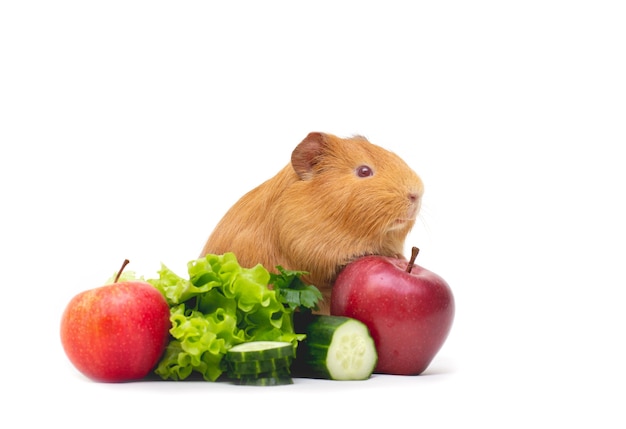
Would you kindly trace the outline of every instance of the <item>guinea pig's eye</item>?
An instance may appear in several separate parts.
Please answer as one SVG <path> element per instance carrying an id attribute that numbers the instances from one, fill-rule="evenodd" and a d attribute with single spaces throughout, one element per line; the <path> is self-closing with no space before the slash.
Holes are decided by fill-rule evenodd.
<path id="1" fill-rule="evenodd" d="M 362 178 L 371 176 L 373 175 L 373 171 L 369 166 L 365 165 L 360 165 L 362 166 L 357 167 L 355 172 L 357 176 Z"/>

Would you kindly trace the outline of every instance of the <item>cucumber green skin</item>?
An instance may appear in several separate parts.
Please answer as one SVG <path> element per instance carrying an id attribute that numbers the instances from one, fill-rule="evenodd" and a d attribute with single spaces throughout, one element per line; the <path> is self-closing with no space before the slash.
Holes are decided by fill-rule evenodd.
<path id="1" fill-rule="evenodd" d="M 252 375 L 290 368 L 293 358 L 289 356 L 280 358 L 252 361 L 236 361 L 227 363 L 229 372 L 242 375 Z"/>
<path id="2" fill-rule="evenodd" d="M 292 367 L 292 373 L 296 376 L 300 377 L 333 379 L 327 368 L 326 363 L 329 347 L 336 329 L 351 319 L 341 316 L 311 315 L 303 315 L 297 322 L 300 327 L 304 327 L 304 332 L 306 335 L 306 339 L 299 344 L 296 358 Z"/>
<path id="3" fill-rule="evenodd" d="M 237 380 L 237 385 L 260 386 L 268 386 L 289 385 L 294 383 L 292 378 L 290 377 L 273 377 L 251 378 L 246 378 Z"/>
<path id="4" fill-rule="evenodd" d="M 254 374 L 245 374 L 237 373 L 230 371 L 226 372 L 228 377 L 234 379 L 245 379 L 260 378 L 283 377 L 291 377 L 291 373 L 289 368 L 278 369 L 260 373 Z"/>
<path id="5" fill-rule="evenodd" d="M 253 375 L 229 374 L 230 377 L 235 379 L 236 384 L 240 385 L 259 386 L 272 386 L 293 384 L 293 380 L 288 368 L 266 372 Z"/>

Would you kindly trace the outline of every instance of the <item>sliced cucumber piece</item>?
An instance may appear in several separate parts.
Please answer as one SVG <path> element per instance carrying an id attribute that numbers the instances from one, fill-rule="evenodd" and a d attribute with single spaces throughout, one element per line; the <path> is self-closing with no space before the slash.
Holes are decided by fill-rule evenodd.
<path id="1" fill-rule="evenodd" d="M 243 343 L 234 346 L 229 349 L 226 354 L 226 358 L 231 362 L 250 362 L 262 360 L 268 360 L 294 356 L 294 347 L 292 343 L 279 341 L 253 341 L 249 342 Z"/>
<path id="2" fill-rule="evenodd" d="M 275 377 L 269 376 L 271 377 L 262 377 L 258 378 L 254 377 L 248 377 L 237 380 L 237 384 L 241 385 L 256 386 L 273 386 L 294 384 L 292 376 L 281 376 Z"/>
<path id="3" fill-rule="evenodd" d="M 285 369 L 289 369 L 293 360 L 294 359 L 290 356 L 280 358 L 252 361 L 237 361 L 229 362 L 228 366 L 230 372 L 243 375 L 252 375 Z"/>
<path id="4" fill-rule="evenodd" d="M 313 315 L 307 321 L 305 325 L 306 338 L 298 348 L 297 364 L 296 368 L 305 373 L 311 373 L 315 376 L 336 380 L 363 380 L 369 378 L 374 371 L 378 358 L 374 342 L 366 325 L 356 319 L 339 316 Z"/>
<path id="5" fill-rule="evenodd" d="M 236 379 L 236 384 L 243 385 L 266 386 L 271 386 L 293 384 L 293 380 L 290 373 L 286 368 L 281 370 L 271 371 L 257 374 L 255 375 L 251 375 L 231 374 L 232 378 Z"/>

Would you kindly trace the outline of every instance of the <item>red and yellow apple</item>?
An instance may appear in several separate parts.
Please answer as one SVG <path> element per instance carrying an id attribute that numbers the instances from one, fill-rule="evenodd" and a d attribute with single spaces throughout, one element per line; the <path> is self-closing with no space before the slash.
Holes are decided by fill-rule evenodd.
<path id="1" fill-rule="evenodd" d="M 418 248 L 414 248 L 411 260 L 373 255 L 362 257 L 351 262 L 340 272 L 334 284 L 331 299 L 331 314 L 351 317 L 361 321 L 367 325 L 375 342 L 378 354 L 378 363 L 374 372 L 380 373 L 403 375 L 419 375 L 427 368 L 446 340 L 452 325 L 455 309 L 453 294 L 447 282 L 438 275 L 414 263 Z"/>
<path id="2" fill-rule="evenodd" d="M 119 382 L 137 380 L 145 377 L 157 364 L 167 345 L 171 326 L 169 306 L 162 295 L 154 286 L 142 281 L 128 281 L 118 282 L 119 274 L 114 283 L 81 292 L 70 301 L 62 315 L 60 332 L 63 348 L 70 361 L 82 374 L 95 381 L 110 382 Z"/>

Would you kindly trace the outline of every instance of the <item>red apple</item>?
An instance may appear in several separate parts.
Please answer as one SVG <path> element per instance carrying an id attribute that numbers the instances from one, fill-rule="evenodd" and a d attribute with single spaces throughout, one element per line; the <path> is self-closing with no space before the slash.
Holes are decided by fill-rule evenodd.
<path id="1" fill-rule="evenodd" d="M 61 325 L 61 341 L 68 358 L 79 371 L 92 380 L 106 382 L 119 382 L 137 380 L 145 377 L 157 364 L 167 345 L 171 326 L 169 306 L 162 295 L 154 286 L 142 281 L 132 281 L 118 282 L 119 273 L 114 283 L 79 293 L 68 304 L 62 316 Z M 128 262 L 126 260 L 120 273 Z"/>
<path id="2" fill-rule="evenodd" d="M 348 264 L 339 274 L 333 286 L 331 300 L 331 314 L 351 317 L 361 321 L 367 325 L 375 342 L 378 354 L 378 362 L 375 372 L 380 373 L 403 375 L 419 375 L 427 368 L 446 340 L 452 325 L 455 307 L 452 291 L 444 279 L 434 273 L 414 264 L 418 250 L 414 247 L 411 262 L 403 259 L 373 255 L 359 258 Z"/>

